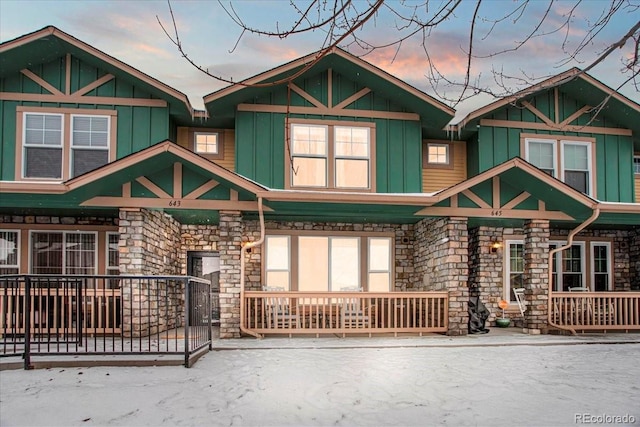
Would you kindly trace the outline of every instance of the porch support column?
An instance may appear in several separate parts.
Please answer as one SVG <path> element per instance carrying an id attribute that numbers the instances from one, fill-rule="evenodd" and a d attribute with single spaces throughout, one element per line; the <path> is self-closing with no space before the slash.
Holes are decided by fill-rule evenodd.
<path id="1" fill-rule="evenodd" d="M 180 274 L 180 224 L 171 216 L 160 211 L 140 208 L 121 208 L 119 214 L 119 268 L 121 274 L 143 276 L 176 275 Z M 184 308 L 184 290 L 181 284 L 171 280 L 145 279 L 122 280 L 121 288 L 122 330 L 125 337 L 138 337 L 156 333 L 181 326 Z"/>
<path id="2" fill-rule="evenodd" d="M 449 313 L 447 335 L 466 335 L 468 331 L 468 307 L 469 293 L 468 282 L 468 239 L 467 218 L 452 218 L 446 218 L 424 219 L 415 225 L 415 238 L 414 261 L 416 271 L 422 280 L 421 288 L 427 291 L 448 291 L 449 296 L 448 315 Z"/>
<path id="3" fill-rule="evenodd" d="M 243 225 L 241 212 L 235 211 L 220 211 L 218 249 L 220 256 L 220 338 L 235 338 L 240 337 L 240 261 Z"/>
<path id="4" fill-rule="evenodd" d="M 525 313 L 525 326 L 530 334 L 547 333 L 548 329 L 547 319 L 549 285 L 548 274 L 549 233 L 549 220 L 533 219 L 525 222 L 524 227 L 524 272 L 523 276 L 527 309 Z"/>

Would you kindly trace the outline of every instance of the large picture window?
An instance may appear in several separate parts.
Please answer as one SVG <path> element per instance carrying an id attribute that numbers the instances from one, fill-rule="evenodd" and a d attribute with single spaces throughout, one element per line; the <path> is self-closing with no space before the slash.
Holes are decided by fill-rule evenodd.
<path id="1" fill-rule="evenodd" d="M 525 156 L 526 160 L 546 173 L 559 179 L 580 192 L 593 196 L 594 192 L 594 167 L 592 155 L 593 142 L 585 141 L 559 140 L 551 139 L 525 138 Z"/>
<path id="2" fill-rule="evenodd" d="M 112 129 L 115 123 L 116 111 L 36 107 L 24 107 L 18 106 L 18 142 L 16 166 L 16 179 L 30 179 L 64 181 L 83 174 L 106 164 L 113 159 L 115 152 L 115 133 Z"/>
<path id="3" fill-rule="evenodd" d="M 323 292 L 328 291 L 336 292 L 342 290 L 358 288 L 370 291 L 389 292 L 392 284 L 392 238 L 384 236 L 368 236 L 308 234 L 310 235 L 270 235 L 266 237 L 264 274 L 266 286 L 288 290 Z"/>
<path id="4" fill-rule="evenodd" d="M 31 274 L 96 274 L 97 270 L 97 247 L 96 243 L 97 233 L 65 232 L 39 232 L 31 232 Z"/>
<path id="5" fill-rule="evenodd" d="M 356 125 L 340 122 L 335 124 L 295 123 L 290 125 L 290 134 L 291 165 L 287 184 L 289 188 L 306 188 L 373 191 L 373 126 L 368 124 Z"/>

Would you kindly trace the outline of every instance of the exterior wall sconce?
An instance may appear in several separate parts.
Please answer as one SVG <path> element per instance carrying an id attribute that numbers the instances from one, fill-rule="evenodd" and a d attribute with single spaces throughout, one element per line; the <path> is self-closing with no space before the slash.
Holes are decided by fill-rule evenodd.
<path id="1" fill-rule="evenodd" d="M 491 249 L 491 253 L 496 253 L 500 248 L 501 250 L 502 246 L 501 242 L 495 241 L 493 242 L 492 242 L 490 247 Z"/>

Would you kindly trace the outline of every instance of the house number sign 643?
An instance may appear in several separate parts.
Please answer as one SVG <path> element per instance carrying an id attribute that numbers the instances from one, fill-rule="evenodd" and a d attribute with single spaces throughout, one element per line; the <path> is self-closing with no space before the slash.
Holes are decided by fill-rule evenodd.
<path id="1" fill-rule="evenodd" d="M 179 207 L 181 205 L 181 201 L 179 200 L 170 200 L 169 202 L 169 206 L 172 207 Z"/>

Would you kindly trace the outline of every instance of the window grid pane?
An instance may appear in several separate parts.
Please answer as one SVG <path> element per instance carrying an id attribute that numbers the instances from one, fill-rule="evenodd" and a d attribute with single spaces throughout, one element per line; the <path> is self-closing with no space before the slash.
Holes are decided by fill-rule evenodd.
<path id="1" fill-rule="evenodd" d="M 640 156 L 634 156 L 633 161 L 634 169 L 634 173 L 636 174 L 640 174 Z"/>
<path id="2" fill-rule="evenodd" d="M 195 137 L 195 142 L 196 152 L 201 153 L 218 154 L 219 150 L 218 139 L 218 133 L 196 133 L 194 137 Z"/>
<path id="3" fill-rule="evenodd" d="M 18 256 L 19 251 L 18 232 L 16 231 L 0 231 L 0 274 L 15 274 L 19 273 Z"/>
<path id="4" fill-rule="evenodd" d="M 73 116 L 73 130 L 72 147 L 91 147 L 104 149 L 108 148 L 109 118 L 102 116 Z"/>
<path id="5" fill-rule="evenodd" d="M 25 145 L 41 145 L 62 147 L 62 115 L 38 114 L 34 114 L 30 113 L 25 115 Z"/>
<path id="6" fill-rule="evenodd" d="M 65 274 L 95 274 L 96 239 L 94 234 L 76 233 L 68 233 L 65 239 Z"/>
<path id="7" fill-rule="evenodd" d="M 32 262 L 31 273 L 36 274 L 63 274 L 63 233 L 47 233 L 39 232 L 37 233 L 32 233 L 31 240 L 32 240 L 31 249 Z"/>
<path id="8" fill-rule="evenodd" d="M 553 176 L 555 173 L 555 150 L 553 142 L 532 141 L 528 141 L 528 161 L 535 166 Z"/>
<path id="9" fill-rule="evenodd" d="M 449 164 L 448 156 L 448 145 L 444 144 L 428 144 L 427 146 L 428 154 L 427 152 L 428 158 L 428 163 L 433 164 Z"/>

